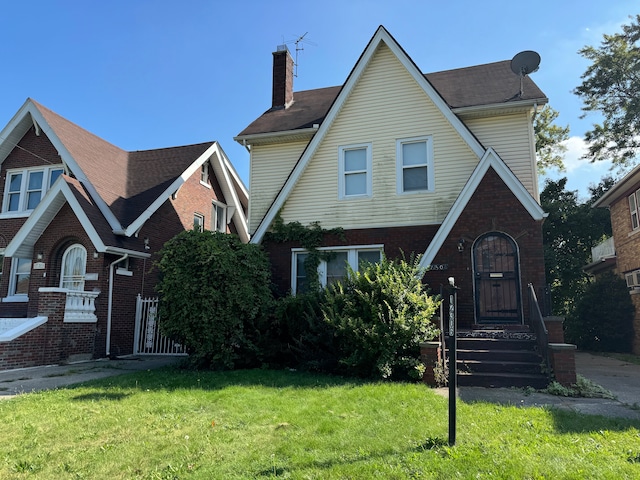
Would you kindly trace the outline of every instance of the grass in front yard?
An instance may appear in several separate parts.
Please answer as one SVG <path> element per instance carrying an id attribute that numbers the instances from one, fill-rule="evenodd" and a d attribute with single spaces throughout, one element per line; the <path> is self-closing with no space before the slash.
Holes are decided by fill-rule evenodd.
<path id="1" fill-rule="evenodd" d="M 70 389 L 24 395 L 0 403 L 0 478 L 113 479 L 239 479 L 274 478 L 312 479 L 517 478 L 640 478 L 640 422 L 582 415 L 538 408 L 524 408 L 458 402 L 457 447 L 447 447 L 448 402 L 421 384 L 373 383 L 295 372 L 257 370 L 219 373 L 165 369 L 113 377 Z"/>

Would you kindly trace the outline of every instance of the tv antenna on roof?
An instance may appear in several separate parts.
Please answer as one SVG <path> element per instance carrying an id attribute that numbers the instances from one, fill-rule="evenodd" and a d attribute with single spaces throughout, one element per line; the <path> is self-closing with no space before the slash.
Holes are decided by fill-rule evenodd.
<path id="1" fill-rule="evenodd" d="M 527 51 L 523 51 L 515 55 L 511 61 L 510 66 L 513 72 L 520 77 L 520 91 L 518 96 L 522 98 L 523 92 L 523 81 L 525 76 L 535 72 L 538 70 L 541 58 L 537 52 L 528 50 Z"/>
<path id="2" fill-rule="evenodd" d="M 317 46 L 317 44 L 304 38 L 309 32 L 305 32 L 304 34 L 300 36 L 295 40 L 290 40 L 283 43 L 287 44 L 294 43 L 295 45 L 295 60 L 294 64 L 295 68 L 294 76 L 298 78 L 297 68 L 298 70 L 298 54 L 300 51 L 304 51 L 304 43 L 313 46 Z"/>

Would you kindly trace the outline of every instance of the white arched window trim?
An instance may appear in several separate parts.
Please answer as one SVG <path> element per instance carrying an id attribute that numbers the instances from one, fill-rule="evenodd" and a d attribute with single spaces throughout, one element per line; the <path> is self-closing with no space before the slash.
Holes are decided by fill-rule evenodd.
<path id="1" fill-rule="evenodd" d="M 64 253 L 62 259 L 62 269 L 60 285 L 61 288 L 77 291 L 83 291 L 85 280 L 87 252 L 85 247 L 80 244 L 72 244 Z"/>

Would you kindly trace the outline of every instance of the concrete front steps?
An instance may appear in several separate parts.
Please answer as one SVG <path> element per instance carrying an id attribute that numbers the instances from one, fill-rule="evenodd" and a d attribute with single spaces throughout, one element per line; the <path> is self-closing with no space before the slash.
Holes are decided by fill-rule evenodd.
<path id="1" fill-rule="evenodd" d="M 459 332 L 457 344 L 457 355 L 458 385 L 463 386 L 504 387 L 532 387 L 538 389 L 545 388 L 549 381 L 547 375 L 543 373 L 543 360 L 537 350 L 537 343 L 534 335 L 523 329 L 518 330 L 493 328 L 489 330 L 474 330 L 470 332 Z"/>

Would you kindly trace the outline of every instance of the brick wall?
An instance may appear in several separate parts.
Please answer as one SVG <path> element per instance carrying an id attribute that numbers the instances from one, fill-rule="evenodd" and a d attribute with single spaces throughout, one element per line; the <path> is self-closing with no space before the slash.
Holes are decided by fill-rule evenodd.
<path id="1" fill-rule="evenodd" d="M 441 285 L 448 285 L 448 277 L 454 276 L 460 289 L 458 299 L 459 326 L 463 328 L 471 326 L 475 319 L 473 293 L 474 283 L 471 253 L 473 242 L 480 236 L 488 232 L 496 231 L 505 233 L 514 239 L 519 249 L 520 259 L 521 296 L 524 316 L 528 318 L 528 299 L 526 285 L 531 282 L 534 286 L 542 286 L 545 282 L 543 249 L 542 244 L 542 222 L 534 221 L 518 200 L 495 172 L 490 168 L 481 183 L 432 262 L 437 265 L 445 265 L 447 269 L 427 271 L 424 280 L 434 293 L 439 293 Z M 423 253 L 438 230 L 438 225 L 347 230 L 344 240 L 333 236 L 325 236 L 322 246 L 384 244 L 385 254 L 390 258 L 397 258 L 403 251 L 407 258 L 413 253 Z M 291 260 L 291 248 L 301 246 L 290 242 L 279 244 L 266 240 L 263 244 L 270 258 L 272 266 L 272 279 L 281 295 L 290 290 Z M 465 238 L 465 246 L 462 252 L 458 252 L 458 241 Z"/>

